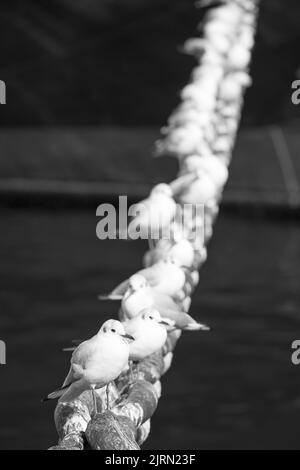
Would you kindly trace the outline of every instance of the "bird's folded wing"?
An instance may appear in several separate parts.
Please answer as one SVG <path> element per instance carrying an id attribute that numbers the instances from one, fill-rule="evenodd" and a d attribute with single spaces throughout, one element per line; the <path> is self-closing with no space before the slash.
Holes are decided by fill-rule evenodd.
<path id="1" fill-rule="evenodd" d="M 90 361 L 97 353 L 98 356 L 103 347 L 102 343 L 99 339 L 98 335 L 96 335 L 81 343 L 75 350 L 73 354 L 71 359 L 71 363 L 77 371 L 79 367 L 83 370 L 87 368 Z"/>
<path id="2" fill-rule="evenodd" d="M 153 290 L 152 294 L 155 302 L 155 306 L 160 312 L 160 309 L 169 309 L 174 311 L 181 312 L 181 310 L 179 307 L 171 297 L 165 294 L 160 293 Z"/>
<path id="3" fill-rule="evenodd" d="M 63 383 L 62 388 L 66 387 L 71 384 L 78 379 L 75 378 L 74 372 L 72 366 L 71 366 L 67 376 L 66 377 L 64 382 Z"/>
<path id="4" fill-rule="evenodd" d="M 167 318 L 172 320 L 176 322 L 177 325 L 178 321 L 179 320 L 182 318 L 181 315 L 185 315 L 184 314 L 177 310 L 175 310 L 170 308 L 162 307 L 158 308 L 159 311 L 162 318 L 162 319 Z"/>

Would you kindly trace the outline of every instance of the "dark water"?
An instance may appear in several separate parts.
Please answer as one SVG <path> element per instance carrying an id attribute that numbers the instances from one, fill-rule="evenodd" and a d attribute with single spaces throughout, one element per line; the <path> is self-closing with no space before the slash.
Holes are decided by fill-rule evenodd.
<path id="1" fill-rule="evenodd" d="M 300 413 L 300 367 L 291 365 L 291 341 L 300 338 L 299 290 L 300 268 L 300 226 L 297 222 L 277 221 L 222 215 L 217 224 L 214 238 L 209 248 L 209 258 L 201 274 L 201 282 L 195 294 L 191 311 L 194 316 L 211 325 L 213 329 L 209 334 L 187 333 L 179 342 L 172 368 L 163 380 L 163 396 L 152 422 L 152 433 L 145 447 L 154 449 L 279 448 L 296 448 L 300 446 L 298 436 Z M 40 404 L 40 398 L 63 380 L 69 357 L 59 350 L 72 339 L 90 336 L 104 319 L 114 314 L 115 306 L 97 303 L 96 294 L 109 288 L 139 267 L 145 245 L 141 242 L 97 241 L 95 234 L 96 219 L 93 211 L 54 212 L 47 210 L 7 210 L 1 211 L 0 252 L 1 311 L 0 338 L 7 342 L 7 366 L 0 366 L 0 448 L 5 449 L 42 449 L 54 444 L 57 439 L 53 421 L 54 404 Z"/>

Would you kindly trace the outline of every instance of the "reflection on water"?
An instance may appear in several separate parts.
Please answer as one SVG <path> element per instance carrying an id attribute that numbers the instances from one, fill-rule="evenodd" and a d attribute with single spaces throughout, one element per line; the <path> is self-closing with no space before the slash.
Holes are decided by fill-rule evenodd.
<path id="1" fill-rule="evenodd" d="M 290 360 L 292 340 L 300 338 L 299 290 L 300 268 L 300 226 L 294 222 L 264 220 L 223 215 L 219 219 L 209 250 L 209 258 L 201 274 L 201 282 L 194 296 L 191 314 L 212 327 L 211 333 L 186 333 L 179 343 L 172 368 L 163 380 L 163 396 L 153 420 L 151 436 L 144 447 L 155 449 L 276 448 L 299 448 L 298 427 L 300 412 L 300 368 L 292 365 Z M 2 210 L 0 240 L 0 303 L 1 311 L 0 338 L 7 342 L 7 366 L 0 366 L 1 385 L 0 394 L 0 448 L 46 448 L 57 441 L 52 415 L 55 404 L 40 404 L 40 398 L 62 382 L 67 369 L 69 357 L 59 350 L 73 338 L 86 337 L 94 333 L 102 321 L 116 313 L 114 304 L 99 304 L 96 299 L 97 293 L 105 291 L 139 267 L 145 246 L 144 242 L 99 241 L 95 236 L 96 218 L 93 211 L 56 212 L 16 210 Z"/>

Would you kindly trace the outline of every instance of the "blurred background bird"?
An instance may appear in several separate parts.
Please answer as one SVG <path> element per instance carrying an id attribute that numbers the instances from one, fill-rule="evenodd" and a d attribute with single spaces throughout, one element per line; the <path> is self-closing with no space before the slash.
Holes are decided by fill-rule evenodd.
<path id="1" fill-rule="evenodd" d="M 107 300 L 105 299 L 115 300 L 122 299 L 124 295 L 132 285 L 132 277 L 135 285 L 136 279 L 142 279 L 134 277 L 134 276 L 138 275 L 143 277 L 152 288 L 156 291 L 167 295 L 176 297 L 179 291 L 181 291 L 184 286 L 186 280 L 186 276 L 184 268 L 175 256 L 170 256 L 168 255 L 150 266 L 136 272 L 131 278 L 126 280 L 121 283 L 108 294 L 106 295 L 99 295 L 99 300 Z"/>
<path id="2" fill-rule="evenodd" d="M 130 239 L 134 240 L 141 237 L 143 233 L 143 238 L 151 240 L 152 239 L 158 239 L 161 233 L 169 224 L 174 217 L 176 212 L 176 204 L 172 196 L 172 192 L 171 188 L 168 184 L 162 183 L 154 186 L 148 198 L 134 205 L 131 209 L 135 214 L 128 213 L 135 216 L 129 224 L 128 229 L 128 235 Z"/>
<path id="3" fill-rule="evenodd" d="M 191 267 L 193 264 L 195 256 L 194 253 L 194 249 L 191 243 L 187 239 L 175 237 L 174 239 L 166 240 L 163 239 L 158 241 L 154 248 L 145 253 L 143 260 L 144 267 L 148 267 L 154 264 L 164 257 L 169 256 L 176 258 L 179 266 Z"/>

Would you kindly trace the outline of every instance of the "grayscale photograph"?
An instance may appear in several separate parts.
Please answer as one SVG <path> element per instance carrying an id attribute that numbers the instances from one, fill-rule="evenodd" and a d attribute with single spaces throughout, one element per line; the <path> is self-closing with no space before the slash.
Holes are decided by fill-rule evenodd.
<path id="1" fill-rule="evenodd" d="M 101 450 L 99 464 L 133 467 L 170 465 L 200 465 L 205 451 L 300 450 L 300 93 L 300 1 L 292 0 L 0 0 L 1 63 L 0 68 L 0 362 L 0 449 L 14 451 Z"/>

